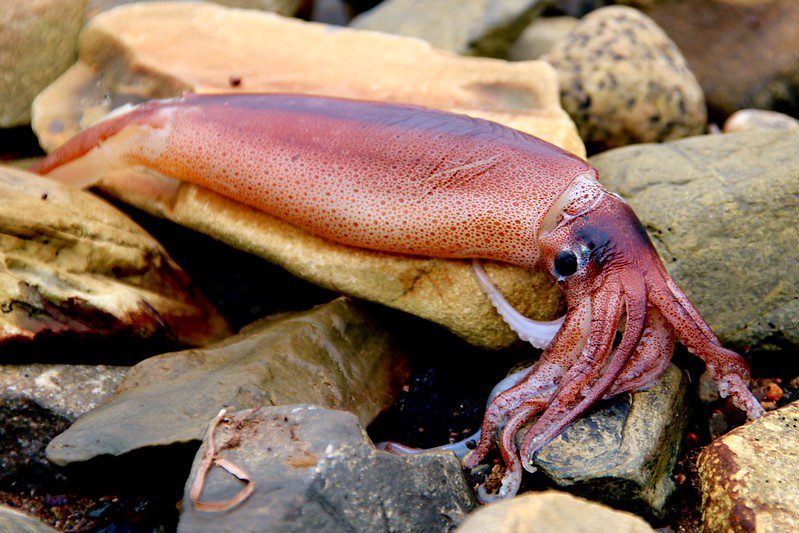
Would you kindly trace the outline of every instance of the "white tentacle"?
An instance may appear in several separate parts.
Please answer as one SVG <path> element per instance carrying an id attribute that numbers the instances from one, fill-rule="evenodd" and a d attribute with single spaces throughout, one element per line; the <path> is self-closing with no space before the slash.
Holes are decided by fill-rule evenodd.
<path id="1" fill-rule="evenodd" d="M 493 305 L 510 328 L 519 335 L 521 339 L 540 349 L 546 349 L 561 327 L 564 321 L 564 316 L 552 321 L 538 321 L 527 318 L 517 311 L 508 303 L 486 275 L 479 262 L 476 259 L 473 263 L 473 268 L 480 283 Z"/>

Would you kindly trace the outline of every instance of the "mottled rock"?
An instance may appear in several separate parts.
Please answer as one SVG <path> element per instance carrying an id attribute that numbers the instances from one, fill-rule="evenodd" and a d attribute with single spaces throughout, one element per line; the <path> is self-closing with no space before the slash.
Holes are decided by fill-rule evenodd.
<path id="1" fill-rule="evenodd" d="M 754 131 L 730 134 L 702 136 L 664 144 L 633 146 L 610 151 L 591 158 L 605 184 L 628 200 L 647 230 L 673 278 L 686 293 L 724 344 L 739 349 L 768 350 L 799 346 L 799 236 L 796 230 L 799 205 L 799 132 Z"/>
<path id="2" fill-rule="evenodd" d="M 640 7 L 661 26 L 680 48 L 704 90 L 711 116 L 720 121 L 740 108 L 763 108 L 786 112 L 795 115 L 799 114 L 799 43 L 799 3 L 794 0 L 678 0 L 665 2 L 651 2 Z"/>
<path id="3" fill-rule="evenodd" d="M 208 435 L 196 458 L 185 491 L 178 531 L 197 531 L 203 529 L 249 531 L 449 531 L 461 521 L 476 502 L 456 457 L 449 452 L 433 452 L 412 456 L 398 456 L 376 450 L 355 417 L 348 413 L 306 405 L 292 405 L 244 411 L 228 416 L 216 430 L 215 443 L 220 457 L 247 472 L 253 480 L 254 490 L 250 497 L 232 510 L 224 512 L 205 512 L 197 509 L 189 496 L 208 446 Z M 217 467 L 207 475 L 201 502 L 228 500 L 241 490 L 242 483 Z"/>
<path id="4" fill-rule="evenodd" d="M 7 167 L 0 167 L 0 270 L 0 346 L 6 355 L 14 354 L 21 345 L 35 346 L 35 342 L 50 342 L 57 337 L 101 342 L 112 336 L 132 340 L 169 340 L 192 345 L 204 344 L 229 333 L 225 322 L 191 283 L 188 277 L 153 238 L 121 212 L 93 195 L 29 173 Z"/>
<path id="5" fill-rule="evenodd" d="M 62 73 L 76 60 L 78 36 L 82 23 L 83 11 L 86 0 L 5 0 L 0 11 L 0 124 L 2 128 L 30 123 L 30 107 L 35 96 Z"/>
<path id="6" fill-rule="evenodd" d="M 697 462 L 702 496 L 702 521 L 706 531 L 740 531 L 779 532 L 799 530 L 799 421 L 799 402 L 793 402 L 731 432 L 710 444 L 700 455 Z"/>
<path id="7" fill-rule="evenodd" d="M 665 503 L 677 486 L 670 477 L 687 423 L 688 409 L 686 393 L 687 381 L 680 370 L 672 365 L 666 371 L 659 381 L 646 390 L 630 395 L 621 395 L 588 416 L 580 418 L 541 450 L 536 457 L 535 464 L 549 478 L 562 488 L 604 503 L 651 516 L 661 517 L 666 513 Z"/>
<path id="8" fill-rule="evenodd" d="M 229 90 L 229 75 L 240 76 L 240 90 L 286 91 L 419 104 L 483 117 L 535 134 L 580 155 L 585 153 L 573 124 L 559 106 L 555 73 L 545 62 L 507 62 L 482 58 L 466 58 L 435 50 L 420 40 L 290 20 L 266 13 L 226 9 L 214 5 L 160 3 L 127 5 L 95 17 L 82 34 L 81 61 L 38 97 L 35 106 L 35 128 L 44 146 L 52 149 L 117 104 L 146 97 L 171 95 L 186 90 L 210 91 Z M 324 287 L 394 307 L 439 323 L 473 344 L 489 348 L 507 347 L 517 339 L 496 313 L 476 281 L 469 262 L 433 260 L 380 253 L 334 245 L 256 211 L 192 185 L 182 185 L 173 203 L 142 195 L 141 183 L 129 175 L 124 181 L 104 185 L 105 191 L 159 216 L 163 216 L 286 267 L 290 272 Z M 508 300 L 523 313 L 542 321 L 560 313 L 560 294 L 548 273 L 531 273 L 506 265 L 490 265 L 491 273 Z M 172 42 L 168 49 L 158 43 Z"/>
<path id="9" fill-rule="evenodd" d="M 753 130 L 781 130 L 792 131 L 799 130 L 799 120 L 790 116 L 774 111 L 754 109 L 745 109 L 733 113 L 725 122 L 723 128 L 723 133 L 730 133 Z"/>
<path id="10" fill-rule="evenodd" d="M 553 491 L 537 493 L 530 492 L 510 499 L 500 501 L 481 508 L 469 516 L 458 529 L 458 533 L 594 533 L 598 531 L 611 531 L 615 533 L 650 533 L 654 531 L 644 520 L 632 514 L 612 509 L 599 504 L 578 498 L 569 494 Z"/>
<path id="11" fill-rule="evenodd" d="M 558 70 L 563 106 L 575 121 L 585 142 L 598 150 L 640 142 L 665 141 L 702 133 L 706 123 L 706 114 L 702 90 L 678 48 L 652 20 L 635 9 L 623 6 L 611 6 L 591 12 L 544 56 Z"/>
<path id="12" fill-rule="evenodd" d="M 56 532 L 56 530 L 40 522 L 34 518 L 24 514 L 9 507 L 4 506 L 0 506 L 0 531 L 12 533 L 43 533 Z"/>
<path id="13" fill-rule="evenodd" d="M 9 398 L 24 398 L 32 401 L 55 415 L 72 420 L 89 411 L 113 395 L 123 378 L 128 368 L 123 366 L 84 365 L 29 364 L 31 365 L 0 365 L 0 401 Z"/>
<path id="14" fill-rule="evenodd" d="M 433 3 L 426 0 L 386 0 L 373 9 L 356 17 L 350 25 L 356 28 L 420 38 L 440 49 L 463 54 L 497 57 L 505 57 L 510 46 L 535 16 L 544 9 L 546 2 L 542 0 L 439 0 Z"/>
<path id="15" fill-rule="evenodd" d="M 51 442 L 47 449 L 47 458 L 59 465 L 88 460 L 100 455 L 118 456 L 137 449 L 200 440 L 210 421 L 223 406 L 236 410 L 260 406 L 310 402 L 327 407 L 353 411 L 365 425 L 393 401 L 398 388 L 407 375 L 405 360 L 393 349 L 387 334 L 356 305 L 345 298 L 341 298 L 305 312 L 268 317 L 246 328 L 239 334 L 210 347 L 161 355 L 146 360 L 132 367 L 111 400 L 78 419 L 69 429 Z"/>
<path id="16" fill-rule="evenodd" d="M 303 0 L 208 0 L 214 3 L 234 8 L 251 9 L 256 9 L 270 12 L 274 12 L 286 16 L 291 16 L 297 13 L 303 3 Z M 88 0 L 86 6 L 86 19 L 90 19 L 100 13 L 119 6 L 127 4 L 155 0 Z M 172 0 L 175 1 L 193 1 L 191 0 Z"/>
<path id="17" fill-rule="evenodd" d="M 561 17 L 544 17 L 536 19 L 525 29 L 511 48 L 509 54 L 509 59 L 517 61 L 537 59 L 547 53 L 579 23 L 578 18 L 563 16 Z"/>

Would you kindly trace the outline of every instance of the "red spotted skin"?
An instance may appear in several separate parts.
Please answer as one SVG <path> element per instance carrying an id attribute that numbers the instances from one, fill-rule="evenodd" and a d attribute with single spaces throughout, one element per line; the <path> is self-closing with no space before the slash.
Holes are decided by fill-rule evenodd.
<path id="1" fill-rule="evenodd" d="M 194 182 L 283 219 L 330 240 L 363 248 L 429 256 L 461 258 L 472 257 L 496 259 L 532 268 L 540 256 L 537 239 L 540 223 L 550 205 L 579 174 L 590 170 L 585 161 L 535 137 L 484 120 L 412 106 L 289 95 L 259 95 L 211 96 L 193 95 L 157 107 L 175 107 L 167 149 L 158 161 L 139 161 L 177 179 Z"/>

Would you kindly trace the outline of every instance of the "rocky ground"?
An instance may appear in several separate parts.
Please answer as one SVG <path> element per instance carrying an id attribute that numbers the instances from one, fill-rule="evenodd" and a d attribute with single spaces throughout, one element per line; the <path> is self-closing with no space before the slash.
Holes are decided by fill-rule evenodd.
<path id="1" fill-rule="evenodd" d="M 204 3 L 115 0 L 12 0 L 0 13 L 0 531 L 196 531 L 201 530 L 462 531 L 787 531 L 799 529 L 799 231 L 799 4 L 793 0 L 348 0 L 230 0 Z M 752 390 L 768 414 L 751 424 L 716 388 L 700 361 L 678 345 L 671 365 L 649 389 L 601 401 L 541 450 L 517 497 L 480 507 L 473 489 L 477 483 L 499 479 L 501 459 L 466 472 L 450 451 L 403 457 L 376 450 L 371 442 L 393 440 L 418 448 L 460 440 L 479 429 L 489 392 L 510 370 L 531 364 L 541 352 L 521 343 L 494 310 L 466 262 L 386 254 L 336 245 L 198 186 L 182 183 L 172 198 L 160 197 L 134 179 L 109 179 L 87 193 L 25 171 L 35 160 L 120 105 L 188 92 L 293 92 L 416 104 L 485 118 L 530 133 L 590 160 L 604 183 L 633 207 L 674 280 L 684 289 L 724 345 L 742 352 L 753 370 Z M 514 308 L 533 319 L 550 320 L 564 312 L 563 296 L 549 274 L 488 262 L 485 269 Z"/>

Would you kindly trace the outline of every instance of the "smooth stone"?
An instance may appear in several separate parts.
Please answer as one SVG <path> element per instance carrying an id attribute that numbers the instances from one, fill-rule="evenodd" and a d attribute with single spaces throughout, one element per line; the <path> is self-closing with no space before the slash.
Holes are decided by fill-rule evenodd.
<path id="1" fill-rule="evenodd" d="M 34 127 L 44 147 L 52 149 L 117 105 L 154 96 L 169 96 L 186 90 L 209 91 L 230 90 L 229 77 L 235 73 L 241 80 L 240 91 L 286 91 L 419 104 L 491 119 L 541 137 L 580 155 L 586 154 L 572 122 L 560 107 L 556 75 L 547 63 L 536 61 L 514 63 L 484 58 L 468 58 L 436 50 L 420 40 L 288 19 L 262 12 L 229 9 L 209 4 L 169 3 L 148 3 L 123 6 L 93 18 L 83 33 L 79 62 L 36 99 Z M 380 253 L 333 244 L 259 212 L 193 185 L 181 185 L 173 204 L 142 193 L 148 189 L 130 175 L 125 180 L 103 185 L 106 193 L 278 264 L 296 275 L 324 287 L 399 309 L 439 323 L 474 345 L 494 349 L 508 347 L 518 338 L 504 323 L 480 288 L 468 261 L 439 260 Z M 490 264 L 488 272 L 514 307 L 534 319 L 550 320 L 562 312 L 560 291 L 547 272 L 528 272 L 505 264 Z M 168 49 L 159 43 L 170 41 Z"/>
<path id="2" fill-rule="evenodd" d="M 702 520 L 705 531 L 736 531 L 783 532 L 799 530 L 799 402 L 793 402 L 754 421 L 735 429 L 708 445 L 698 457 L 697 462 L 702 498 Z"/>
<path id="3" fill-rule="evenodd" d="M 511 48 L 509 54 L 509 59 L 518 61 L 538 59 L 547 53 L 579 23 L 579 19 L 573 17 L 563 16 L 561 17 L 542 17 L 535 20 L 525 29 Z"/>
<path id="4" fill-rule="evenodd" d="M 23 365 L 0 365 L 0 401 L 9 398 L 24 398 L 34 402 L 52 414 L 72 420 L 94 408 L 113 395 L 128 370 L 126 366 L 46 364 L 25 364 Z"/>
<path id="5" fill-rule="evenodd" d="M 598 150 L 644 142 L 660 142 L 701 134 L 706 126 L 706 113 L 703 92 L 678 48 L 654 21 L 635 9 L 624 6 L 611 6 L 596 10 L 585 17 L 542 58 L 551 63 L 558 70 L 563 106 L 575 121 L 583 139 L 589 147 Z"/>
<path id="6" fill-rule="evenodd" d="M 794 131 L 799 130 L 799 121 L 795 118 L 785 114 L 773 111 L 757 109 L 744 109 L 734 112 L 725 122 L 723 128 L 723 133 L 733 133 L 742 131 L 761 130 L 779 130 Z"/>
<path id="7" fill-rule="evenodd" d="M 207 0 L 217 4 L 235 8 L 248 9 L 254 9 L 272 12 L 285 16 L 291 16 L 295 15 L 302 5 L 304 0 Z M 126 4 L 158 0 L 88 0 L 86 7 L 86 20 L 90 19 L 100 13 Z M 197 1 L 195 0 L 172 0 L 175 1 Z"/>
<path id="8" fill-rule="evenodd" d="M 509 47 L 519 36 L 522 31 L 546 5 L 545 0 L 439 0 L 432 2 L 425 0 L 385 0 L 376 7 L 356 17 L 351 23 L 351 27 L 419 38 L 428 42 L 436 48 L 462 54 L 496 57 L 506 57 Z"/>
<path id="9" fill-rule="evenodd" d="M 79 32 L 82 25 L 84 6 L 87 0 L 4 0 L 0 14 L 0 129 L 28 124 L 31 118 L 31 104 L 35 96 L 69 67 L 76 59 Z"/>
<path id="10" fill-rule="evenodd" d="M 603 153 L 591 158 L 606 186 L 626 199 L 641 220 L 674 280 L 686 293 L 724 345 L 734 348 L 758 351 L 793 349 L 799 345 L 799 236 L 796 230 L 799 197 L 795 194 L 799 185 L 799 132 L 761 131 L 708 135 L 657 145 L 632 146 Z"/>
<path id="11" fill-rule="evenodd" d="M 355 304 L 344 297 L 304 312 L 281 314 L 261 320 L 243 329 L 241 333 L 209 347 L 165 354 L 147 359 L 131 368 L 113 398 L 80 418 L 65 432 L 54 439 L 47 448 L 47 458 L 58 465 L 87 461 L 101 455 L 119 456 L 135 450 L 200 440 L 209 423 L 223 406 L 235 410 L 263 406 L 306 402 L 354 412 L 364 425 L 394 401 L 398 389 L 407 376 L 406 360 L 394 349 L 388 335 Z"/>
<path id="12" fill-rule="evenodd" d="M 617 533 L 650 533 L 654 531 L 644 520 L 632 514 L 612 509 L 603 505 L 576 497 L 566 493 L 554 491 L 530 492 L 482 507 L 468 516 L 458 529 L 458 533 L 593 533 L 605 531 Z"/>
<path id="13" fill-rule="evenodd" d="M 112 338 L 148 342 L 167 341 L 193 345 L 205 344 L 229 334 L 225 321 L 191 283 L 190 279 L 155 240 L 128 217 L 98 197 L 24 171 L 0 166 L 0 266 L 0 342 L 4 356 L 14 356 L 21 347 L 48 346 L 47 352 L 37 355 L 52 357 L 54 339 L 61 338 L 71 341 L 106 342 Z"/>
<path id="14" fill-rule="evenodd" d="M 0 532 L 17 533 L 46 533 L 58 531 L 40 522 L 34 518 L 20 512 L 10 507 L 0 505 Z"/>
<path id="15" fill-rule="evenodd" d="M 639 6 L 660 25 L 681 50 L 704 90 L 710 115 L 716 120 L 720 120 L 740 109 L 749 108 L 771 109 L 799 116 L 799 31 L 799 3 L 795 0 L 677 0 L 652 2 Z"/>
<path id="16" fill-rule="evenodd" d="M 559 487 L 612 506 L 659 518 L 666 514 L 666 501 L 677 487 L 670 477 L 688 421 L 687 380 L 678 368 L 671 364 L 659 381 L 644 391 L 619 396 L 588 416 L 580 418 L 544 447 L 536 456 L 535 466 Z"/>
<path id="17" fill-rule="evenodd" d="M 198 510 L 191 500 L 191 488 L 208 447 L 208 434 L 198 453 L 186 485 L 178 531 L 185 532 L 204 530 L 254 531 L 328 531 L 332 532 L 371 531 L 451 531 L 476 504 L 472 491 L 465 478 L 459 460 L 450 452 L 433 452 L 408 456 L 399 456 L 376 450 L 356 417 L 351 414 L 310 405 L 289 405 L 240 412 L 227 416 L 216 430 L 215 443 L 219 456 L 250 474 L 254 484 L 253 494 L 234 508 L 224 512 L 209 512 Z M 242 488 L 242 482 L 214 466 L 207 476 L 201 498 L 202 502 L 228 500 Z"/>

